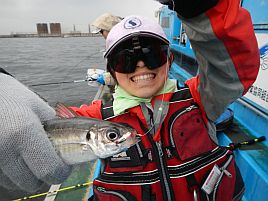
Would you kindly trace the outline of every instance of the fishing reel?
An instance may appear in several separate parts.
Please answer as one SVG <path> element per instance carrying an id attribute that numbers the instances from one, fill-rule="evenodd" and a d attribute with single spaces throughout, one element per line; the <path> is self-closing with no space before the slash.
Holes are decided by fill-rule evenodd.
<path id="1" fill-rule="evenodd" d="M 100 69 L 95 68 L 93 69 L 88 69 L 87 72 L 86 80 L 88 81 L 88 85 L 94 85 L 97 83 L 104 85 L 112 86 L 115 85 L 114 79 L 112 77 L 109 72 L 104 71 L 106 70 Z"/>
<path id="2" fill-rule="evenodd" d="M 103 69 L 91 68 L 93 69 L 89 68 L 91 69 L 87 69 L 86 81 L 88 82 L 88 85 L 92 86 L 96 86 L 98 83 L 103 84 L 101 80 L 101 76 L 105 71 Z"/>

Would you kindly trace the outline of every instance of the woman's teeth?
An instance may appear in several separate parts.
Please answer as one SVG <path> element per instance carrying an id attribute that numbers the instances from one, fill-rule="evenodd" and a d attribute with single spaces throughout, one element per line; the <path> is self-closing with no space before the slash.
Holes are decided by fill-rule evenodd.
<path id="1" fill-rule="evenodd" d="M 136 83 L 140 81 L 145 81 L 154 79 L 155 75 L 153 74 L 148 74 L 144 75 L 141 75 L 135 76 L 131 78 L 133 82 L 137 82 Z"/>
<path id="2" fill-rule="evenodd" d="M 147 74 L 145 75 L 141 75 L 132 77 L 132 80 L 137 83 L 137 82 L 141 81 L 145 81 L 154 79 L 155 75 L 153 74 Z"/>

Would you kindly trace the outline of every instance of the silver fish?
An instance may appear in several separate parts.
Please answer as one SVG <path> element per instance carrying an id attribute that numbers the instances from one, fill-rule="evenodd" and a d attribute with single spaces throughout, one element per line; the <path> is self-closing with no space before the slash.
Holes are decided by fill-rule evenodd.
<path id="1" fill-rule="evenodd" d="M 71 117 L 73 118 L 58 119 L 54 119 L 44 122 L 44 128 L 46 131 L 50 140 L 55 147 L 59 154 L 67 164 L 76 164 L 94 160 L 98 158 L 106 158 L 119 153 L 126 150 L 131 146 L 138 142 L 137 134 L 135 130 L 130 127 L 117 123 L 110 122 L 97 119 L 82 117 Z"/>

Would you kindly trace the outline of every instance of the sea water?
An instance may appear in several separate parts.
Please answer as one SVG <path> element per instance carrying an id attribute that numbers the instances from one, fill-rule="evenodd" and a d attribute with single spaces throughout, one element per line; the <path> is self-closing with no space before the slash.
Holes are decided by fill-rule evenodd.
<path id="1" fill-rule="evenodd" d="M 19 80 L 46 99 L 52 106 L 57 102 L 62 102 L 68 105 L 78 106 L 82 104 L 89 104 L 94 97 L 98 88 L 96 84 L 88 84 L 87 82 L 73 83 L 74 80 L 82 80 L 86 78 L 86 73 L 88 68 L 97 68 L 106 69 L 106 64 L 103 58 L 103 52 L 105 48 L 105 40 L 101 37 L 69 37 L 69 38 L 53 37 L 49 38 L 0 38 L 0 48 L 1 52 L 0 57 L 0 66 L 12 74 Z M 50 83 L 69 81 L 72 83 L 56 84 L 48 84 Z M 32 85 L 39 85 L 37 86 L 30 86 Z"/>
<path id="2" fill-rule="evenodd" d="M 87 82 L 73 83 L 74 80 L 82 80 L 86 78 L 87 69 L 92 68 L 106 69 L 106 64 L 103 58 L 103 52 L 105 48 L 105 40 L 101 37 L 71 37 L 67 38 L 0 38 L 0 66 L 16 77 L 20 81 L 47 100 L 49 104 L 53 106 L 58 101 L 70 106 L 79 106 L 82 104 L 89 104 L 93 99 L 98 89 L 98 85 L 95 83 L 89 85 Z M 0 187 L 0 201 L 5 201 L 26 196 L 34 195 L 31 193 L 21 192 L 17 190 L 8 190 Z M 80 177 L 89 172 L 87 163 L 76 170 L 69 178 L 73 181 L 62 185 L 74 185 L 78 183 L 84 183 L 83 179 L 87 179 L 88 176 L 82 179 Z M 82 200 L 77 198 L 85 195 L 83 193 L 87 188 L 70 192 L 72 196 L 76 196 L 76 200 Z M 45 186 L 36 193 L 48 192 L 49 186 Z M 66 192 L 59 196 L 64 198 L 56 200 L 66 200 L 65 197 L 71 195 Z M 50 84 L 48 83 L 65 82 L 69 81 L 72 83 L 56 84 Z M 46 198 L 43 196 L 33 200 L 41 201 Z M 80 175 L 75 175 L 77 171 Z"/>

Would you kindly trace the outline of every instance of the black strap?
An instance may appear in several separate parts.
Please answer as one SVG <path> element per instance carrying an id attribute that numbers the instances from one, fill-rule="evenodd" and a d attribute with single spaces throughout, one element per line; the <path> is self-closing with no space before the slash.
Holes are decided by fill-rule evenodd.
<path id="1" fill-rule="evenodd" d="M 191 191 L 189 192 L 193 192 L 194 188 L 195 190 L 198 189 L 198 183 L 194 175 L 195 174 L 191 174 L 185 177 L 186 179 L 186 183 L 187 181 L 188 189 Z"/>
<path id="2" fill-rule="evenodd" d="M 147 184 L 148 185 L 143 185 L 141 186 L 142 190 L 142 201 L 155 201 L 156 199 L 156 195 L 154 194 L 152 194 L 151 186 Z"/>
<path id="3" fill-rule="evenodd" d="M 109 118 L 114 116 L 113 107 L 113 101 L 110 101 L 106 103 L 107 104 L 102 105 L 101 109 L 102 119 L 105 120 L 109 119 Z"/>
<path id="4" fill-rule="evenodd" d="M 174 1 L 174 9 L 177 13 L 180 16 L 184 18 L 192 18 L 197 16 L 205 12 L 215 6 L 219 1 L 220 0 L 173 0 L 173 1 L 169 1 L 169 9 L 173 10 L 173 3 Z"/>
<path id="5" fill-rule="evenodd" d="M 176 91 L 173 95 L 170 100 L 170 102 L 174 102 L 183 100 L 187 100 L 191 98 L 192 98 L 192 97 L 189 87 L 186 85 L 185 87 L 181 87 L 177 86 L 178 87 L 178 91 Z"/>
<path id="6" fill-rule="evenodd" d="M 88 201 L 98 201 L 96 197 L 95 198 L 93 194 L 91 197 L 89 197 Z"/>

